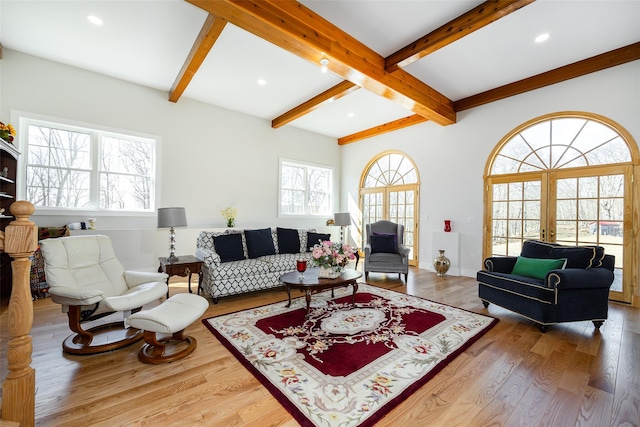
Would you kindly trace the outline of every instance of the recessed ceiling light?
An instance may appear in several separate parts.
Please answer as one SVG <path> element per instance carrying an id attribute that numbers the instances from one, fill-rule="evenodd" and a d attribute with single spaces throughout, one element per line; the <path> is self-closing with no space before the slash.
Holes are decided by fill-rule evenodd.
<path id="1" fill-rule="evenodd" d="M 262 79 L 258 79 L 257 82 L 260 85 L 264 85 L 266 84 L 266 80 Z"/>
<path id="2" fill-rule="evenodd" d="M 320 61 L 321 67 L 321 71 L 324 73 L 326 73 L 328 69 L 327 66 L 329 64 L 329 60 L 326 58 L 322 58 Z"/>
<path id="3" fill-rule="evenodd" d="M 87 17 L 88 21 L 95 25 L 101 26 L 103 23 L 102 19 L 94 15 L 88 15 Z"/>
<path id="4" fill-rule="evenodd" d="M 356 115 L 352 112 L 350 112 L 349 114 L 348 112 L 348 117 L 353 117 Z"/>
<path id="5" fill-rule="evenodd" d="M 547 40 L 549 37 L 550 36 L 549 33 L 544 33 L 539 35 L 534 39 L 536 43 L 541 43 Z"/>

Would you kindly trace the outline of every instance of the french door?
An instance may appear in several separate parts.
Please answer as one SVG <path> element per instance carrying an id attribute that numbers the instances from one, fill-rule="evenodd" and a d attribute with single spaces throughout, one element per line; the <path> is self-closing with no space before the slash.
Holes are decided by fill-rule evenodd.
<path id="1" fill-rule="evenodd" d="M 496 256 L 517 256 L 521 251 L 523 242 L 531 238 L 568 245 L 599 245 L 605 247 L 605 253 L 615 255 L 615 278 L 610 293 L 610 299 L 626 302 L 631 302 L 631 285 L 632 260 L 625 248 L 630 247 L 631 237 L 624 224 L 630 225 L 632 216 L 631 187 L 632 166 L 618 165 L 580 169 L 564 170 L 506 175 L 488 178 L 485 219 L 488 237 L 485 241 L 485 254 Z"/>
<path id="2" fill-rule="evenodd" d="M 416 235 L 417 231 L 417 226 L 415 218 L 418 218 L 417 205 L 418 196 L 417 198 L 418 189 L 416 184 L 410 184 L 406 185 L 398 185 L 390 187 L 383 187 L 365 188 L 361 189 L 361 198 L 363 235 L 366 229 L 366 225 L 381 220 L 387 220 L 404 225 L 405 229 L 404 236 L 404 245 L 410 248 L 409 261 L 410 265 L 416 266 L 418 262 L 416 255 L 418 251 Z"/>

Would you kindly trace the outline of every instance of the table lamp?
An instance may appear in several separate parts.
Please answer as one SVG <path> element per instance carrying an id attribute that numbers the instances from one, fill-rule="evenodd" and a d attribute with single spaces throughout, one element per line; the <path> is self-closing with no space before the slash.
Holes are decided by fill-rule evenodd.
<path id="1" fill-rule="evenodd" d="M 170 228 L 170 245 L 169 256 L 167 259 L 168 262 L 173 262 L 178 261 L 178 257 L 175 256 L 175 232 L 174 227 L 187 226 L 185 207 L 169 207 L 167 208 L 158 208 L 158 213 L 157 228 Z"/>
<path id="2" fill-rule="evenodd" d="M 340 241 L 341 245 L 344 244 L 344 226 L 350 226 L 352 221 L 350 213 L 334 213 L 334 226 L 340 226 Z"/>

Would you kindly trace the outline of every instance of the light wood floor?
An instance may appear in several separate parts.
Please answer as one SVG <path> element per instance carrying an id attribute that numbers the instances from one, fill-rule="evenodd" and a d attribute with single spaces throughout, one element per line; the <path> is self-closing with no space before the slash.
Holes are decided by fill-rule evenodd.
<path id="1" fill-rule="evenodd" d="M 452 277 L 440 278 L 426 270 L 412 269 L 407 285 L 393 277 L 371 273 L 369 283 L 498 317 L 502 320 L 489 332 L 381 421 L 379 426 L 640 426 L 640 310 L 614 303 L 610 304 L 609 319 L 598 333 L 589 321 L 554 326 L 544 334 L 526 320 L 493 305 L 486 311 L 477 296 L 477 284 L 472 278 Z M 270 394 L 217 340 L 198 320 L 186 331 L 198 339 L 198 347 L 192 355 L 174 363 L 156 366 L 141 364 L 137 358 L 138 344 L 116 351 L 94 356 L 71 356 L 62 353 L 61 342 L 69 333 L 66 316 L 48 299 L 34 301 L 33 366 L 36 370 L 36 426 L 293 426 L 298 425 Z M 211 304 L 203 318 L 287 299 L 284 290 L 275 290 L 255 294 L 223 299 L 216 305 Z M 2 326 L 2 379 L 6 376 L 7 317 L 5 306 L 0 319 Z M 171 294 L 186 291 L 186 283 L 172 277 Z"/>

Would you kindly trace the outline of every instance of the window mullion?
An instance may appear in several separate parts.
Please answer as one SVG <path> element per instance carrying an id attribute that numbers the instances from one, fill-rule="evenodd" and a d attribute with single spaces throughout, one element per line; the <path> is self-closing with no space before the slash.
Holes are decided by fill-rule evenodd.
<path id="1" fill-rule="evenodd" d="M 309 209 L 308 211 L 309 201 L 309 168 L 305 166 L 303 175 L 304 179 L 303 186 L 304 190 L 303 207 L 303 214 L 305 215 L 309 215 Z"/>
<path id="2" fill-rule="evenodd" d="M 92 166 L 90 188 L 91 188 L 90 195 L 90 204 L 93 209 L 100 209 L 100 180 L 101 166 L 100 162 L 101 142 L 101 135 L 96 132 L 92 132 L 91 137 L 91 164 Z"/>

